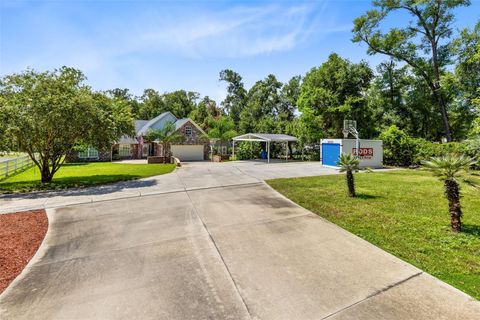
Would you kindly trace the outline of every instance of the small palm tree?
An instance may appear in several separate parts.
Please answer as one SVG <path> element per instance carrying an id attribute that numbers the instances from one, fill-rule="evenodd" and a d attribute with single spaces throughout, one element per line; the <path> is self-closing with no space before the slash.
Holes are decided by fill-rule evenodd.
<path id="1" fill-rule="evenodd" d="M 465 179 L 469 171 L 470 167 L 474 165 L 476 161 L 474 159 L 461 155 L 450 154 L 448 155 L 433 158 L 429 161 L 424 161 L 424 167 L 440 178 L 444 182 L 445 194 L 449 204 L 449 212 L 451 220 L 451 227 L 454 232 L 460 232 L 462 227 L 461 217 L 462 213 L 460 202 L 460 189 L 459 180 L 462 180 L 472 185 L 474 183 Z"/>
<path id="2" fill-rule="evenodd" d="M 148 131 L 145 137 L 148 141 L 157 141 L 161 144 L 164 151 L 163 163 L 166 163 L 166 159 L 170 157 L 171 153 L 170 148 L 167 148 L 170 143 L 175 142 L 180 142 L 184 140 L 184 136 L 179 133 L 175 131 L 175 125 L 171 122 L 167 122 L 162 129 Z"/>
<path id="3" fill-rule="evenodd" d="M 235 126 L 234 122 L 228 117 L 224 116 L 215 121 L 212 128 L 208 132 L 207 136 L 205 137 L 213 141 L 219 141 L 221 146 L 228 143 L 231 139 L 237 135 L 237 132 L 234 130 Z"/>
<path id="4" fill-rule="evenodd" d="M 340 172 L 346 172 L 346 178 L 348 189 L 348 195 L 351 197 L 356 197 L 354 178 L 353 172 L 359 172 L 360 168 L 359 167 L 360 161 L 355 155 L 342 153 L 337 163 L 340 167 Z"/>

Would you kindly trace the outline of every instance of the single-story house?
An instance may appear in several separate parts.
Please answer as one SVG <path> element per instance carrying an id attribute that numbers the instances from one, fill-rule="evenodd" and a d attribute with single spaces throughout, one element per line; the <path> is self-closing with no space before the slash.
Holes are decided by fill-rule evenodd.
<path id="1" fill-rule="evenodd" d="M 163 157 L 170 150 L 173 156 L 178 158 L 182 161 L 186 161 L 207 160 L 210 150 L 210 143 L 204 131 L 192 120 L 188 118 L 178 119 L 170 112 L 165 112 L 150 120 L 135 120 L 135 137 L 124 136 L 109 150 L 100 151 L 90 147 L 85 150 L 71 154 L 68 158 L 68 162 L 85 161 L 109 161 L 119 159 L 145 159 L 150 156 Z M 183 136 L 183 141 L 179 142 L 175 142 L 167 145 L 168 150 L 164 150 L 161 142 L 149 141 L 145 138 L 149 131 L 162 129 L 168 123 L 173 123 L 176 132 Z"/>

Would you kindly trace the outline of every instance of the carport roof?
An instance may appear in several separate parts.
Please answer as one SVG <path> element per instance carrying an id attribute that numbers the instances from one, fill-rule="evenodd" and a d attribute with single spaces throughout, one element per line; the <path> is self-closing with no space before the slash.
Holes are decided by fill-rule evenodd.
<path id="1" fill-rule="evenodd" d="M 297 138 L 294 137 L 289 135 L 283 134 L 277 134 L 257 133 L 248 133 L 243 135 L 237 136 L 232 139 L 235 141 L 258 141 L 279 142 L 288 142 L 297 141 Z"/>

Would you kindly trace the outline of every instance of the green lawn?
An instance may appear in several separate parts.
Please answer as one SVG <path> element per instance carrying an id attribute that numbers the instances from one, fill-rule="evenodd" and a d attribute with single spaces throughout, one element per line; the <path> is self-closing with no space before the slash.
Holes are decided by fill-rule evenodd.
<path id="1" fill-rule="evenodd" d="M 462 186 L 463 198 L 462 197 L 464 231 L 458 235 L 450 231 L 446 199 L 444 199 L 442 182 L 422 171 L 399 170 L 397 171 L 355 174 L 358 196 L 354 199 L 346 196 L 346 185 L 343 175 L 271 180 L 267 181 L 271 186 L 295 202 L 332 222 L 454 286 L 480 300 L 480 190 L 467 186 Z M 475 179 L 480 183 L 480 176 Z"/>
<path id="2" fill-rule="evenodd" d="M 64 164 L 55 175 L 53 181 L 47 184 L 40 183 L 40 174 L 38 168 L 35 166 L 25 171 L 0 181 L 0 193 L 23 192 L 37 190 L 46 190 L 88 186 L 108 183 L 142 178 L 171 172 L 175 169 L 175 164 L 127 164 L 103 162 L 97 163 L 82 163 Z"/>
<path id="3" fill-rule="evenodd" d="M 16 152 L 6 153 L 8 152 L 1 152 L 0 150 L 0 159 L 3 158 L 13 158 L 20 157 L 26 155 L 26 153 Z"/>

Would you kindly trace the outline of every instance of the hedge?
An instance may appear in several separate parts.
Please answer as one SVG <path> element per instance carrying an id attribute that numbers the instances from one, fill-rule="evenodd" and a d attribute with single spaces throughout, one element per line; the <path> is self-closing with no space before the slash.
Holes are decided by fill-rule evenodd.
<path id="1" fill-rule="evenodd" d="M 444 155 L 450 153 L 464 154 L 479 159 L 478 165 L 480 168 L 480 139 L 473 139 L 460 142 L 439 143 L 428 141 L 422 138 L 413 138 L 397 127 L 393 125 L 380 134 L 379 139 L 383 140 L 384 154 L 384 161 L 385 165 L 403 166 L 420 165 L 422 161 L 430 159 L 432 157 Z"/>

